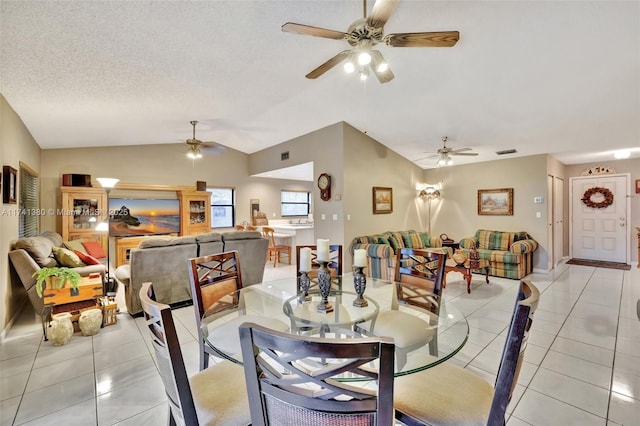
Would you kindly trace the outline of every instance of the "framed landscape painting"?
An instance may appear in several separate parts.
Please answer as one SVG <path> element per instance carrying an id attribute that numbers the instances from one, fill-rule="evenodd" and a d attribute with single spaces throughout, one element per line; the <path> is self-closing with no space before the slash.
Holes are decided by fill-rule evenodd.
<path id="1" fill-rule="evenodd" d="M 477 205 L 478 215 L 513 215 L 513 188 L 503 188 L 501 189 L 479 189 L 477 196 Z"/>
<path id="2" fill-rule="evenodd" d="M 386 187 L 373 187 L 373 192 L 372 196 L 373 200 L 373 213 L 378 214 L 393 213 L 393 201 L 392 188 Z"/>

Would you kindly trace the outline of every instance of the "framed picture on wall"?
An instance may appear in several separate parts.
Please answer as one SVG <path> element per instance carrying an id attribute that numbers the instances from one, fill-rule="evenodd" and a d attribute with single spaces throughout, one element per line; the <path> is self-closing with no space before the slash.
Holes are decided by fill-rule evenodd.
<path id="1" fill-rule="evenodd" d="M 638 180 L 635 180 L 635 192 L 638 194 L 640 194 L 640 179 L 636 179 Z"/>
<path id="2" fill-rule="evenodd" d="M 477 193 L 477 215 L 513 215 L 513 188 L 503 188 L 501 189 L 479 189 Z"/>
<path id="3" fill-rule="evenodd" d="M 393 201 L 392 188 L 386 187 L 373 187 L 372 200 L 373 198 L 373 214 L 385 214 L 393 212 Z"/>
<path id="4" fill-rule="evenodd" d="M 17 203 L 17 170 L 10 166 L 3 166 L 2 181 L 2 185 L 3 203 L 13 204 Z"/>

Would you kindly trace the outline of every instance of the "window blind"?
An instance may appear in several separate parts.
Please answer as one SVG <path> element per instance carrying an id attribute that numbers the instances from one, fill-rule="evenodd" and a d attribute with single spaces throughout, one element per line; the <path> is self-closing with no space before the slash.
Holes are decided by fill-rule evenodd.
<path id="1" fill-rule="evenodd" d="M 40 215 L 38 191 L 39 177 L 37 173 L 26 165 L 20 164 L 19 177 L 19 197 L 18 201 L 20 210 L 19 233 L 19 238 L 35 236 L 39 234 L 39 223 Z"/>

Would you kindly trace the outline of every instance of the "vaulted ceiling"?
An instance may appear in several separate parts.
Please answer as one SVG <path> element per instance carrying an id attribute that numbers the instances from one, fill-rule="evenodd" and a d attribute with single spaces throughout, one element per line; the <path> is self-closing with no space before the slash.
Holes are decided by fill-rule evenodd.
<path id="1" fill-rule="evenodd" d="M 336 67 L 313 81 L 304 77 L 308 72 L 349 46 L 345 41 L 281 32 L 283 23 L 294 22 L 343 31 L 364 14 L 362 1 L 159 1 L 0 1 L 0 91 L 22 119 L 42 148 L 177 143 L 191 137 L 190 120 L 198 120 L 197 138 L 251 153 L 343 120 L 412 161 L 440 149 L 445 134 L 451 148 L 470 147 L 478 157 L 455 157 L 457 164 L 548 152 L 566 164 L 610 161 L 614 149 L 632 149 L 632 157 L 640 157 L 640 1 L 429 1 L 401 0 L 386 25 L 385 32 L 460 31 L 460 41 L 452 48 L 379 47 L 396 77 L 383 85 L 372 77 L 366 83 Z M 500 157 L 495 152 L 515 148 L 517 153 Z M 434 158 L 417 163 L 426 168 L 435 166 Z"/>

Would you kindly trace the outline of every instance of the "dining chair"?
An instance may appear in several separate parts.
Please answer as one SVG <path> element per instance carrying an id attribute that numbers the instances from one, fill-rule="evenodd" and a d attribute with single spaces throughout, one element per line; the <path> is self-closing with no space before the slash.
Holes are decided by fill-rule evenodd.
<path id="1" fill-rule="evenodd" d="M 226 252 L 189 259 L 190 281 L 197 328 L 202 333 L 201 319 L 207 310 L 217 303 L 229 303 L 233 301 L 226 301 L 224 296 L 242 288 L 242 279 L 240 261 L 237 251 Z M 199 338 L 200 354 L 200 370 L 207 369 L 209 362 L 209 355 L 220 355 L 206 344 L 204 338 Z M 220 332 L 226 331 L 221 328 Z"/>
<path id="2" fill-rule="evenodd" d="M 492 426 L 505 425 L 505 413 L 518 377 L 527 343 L 528 334 L 539 299 L 539 290 L 528 280 L 521 280 L 512 317 L 510 323 L 494 387 L 476 374 L 450 363 L 444 363 L 424 371 L 396 378 L 394 404 L 396 411 L 396 418 L 407 425 L 431 425 L 435 426 L 454 425 L 485 425 Z M 425 395 L 428 395 L 429 403 L 425 404 Z"/>
<path id="3" fill-rule="evenodd" d="M 284 253 L 287 255 L 287 260 L 290 265 L 291 263 L 291 246 L 284 245 L 280 245 L 276 244 L 274 234 L 275 232 L 273 228 L 267 227 L 263 227 L 262 230 L 264 237 L 268 239 L 269 241 L 267 256 L 268 256 L 268 261 L 271 261 L 273 255 L 274 265 L 275 268 L 281 260 L 281 254 Z"/>
<path id="4" fill-rule="evenodd" d="M 437 325 L 447 252 L 440 252 L 427 249 L 420 249 L 402 248 L 397 252 L 394 280 L 396 284 L 396 298 L 392 303 L 391 310 L 387 310 L 380 313 L 373 324 L 373 334 L 393 337 L 396 347 L 396 364 L 399 369 L 405 365 L 409 352 L 428 344 L 431 355 L 438 356 L 437 341 Z M 421 318 L 413 313 L 406 312 L 409 309 L 416 309 L 423 314 Z"/>
<path id="5" fill-rule="evenodd" d="M 342 262 L 343 256 L 342 245 L 329 245 L 329 261 L 327 265 L 329 269 L 334 282 L 337 287 L 341 289 L 341 277 L 343 273 Z M 301 274 L 300 269 L 300 252 L 302 248 L 311 248 L 311 270 L 306 273 L 311 279 L 311 287 L 317 285 L 317 275 L 320 264 L 315 261 L 317 257 L 317 245 L 296 245 L 296 271 L 298 279 L 297 282 L 297 292 L 300 293 L 300 283 L 299 278 Z"/>
<path id="6" fill-rule="evenodd" d="M 253 426 L 272 425 L 366 425 L 389 426 L 394 425 L 393 403 L 393 362 L 394 346 L 391 338 L 368 338 L 346 339 L 304 337 L 270 330 L 253 323 L 246 323 L 239 326 L 246 383 Z M 341 382 L 335 377 L 346 373 L 363 377 L 368 386 Z M 377 368 L 371 368 L 374 362 Z"/>
<path id="7" fill-rule="evenodd" d="M 169 424 L 184 426 L 211 425 L 251 425 L 250 411 L 242 367 L 227 361 L 223 361 L 188 378 L 170 306 L 156 301 L 152 283 L 143 283 L 139 296 L 143 310 L 146 326 L 149 332 L 154 350 L 157 367 L 164 385 L 169 404 Z"/>

